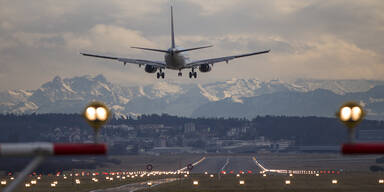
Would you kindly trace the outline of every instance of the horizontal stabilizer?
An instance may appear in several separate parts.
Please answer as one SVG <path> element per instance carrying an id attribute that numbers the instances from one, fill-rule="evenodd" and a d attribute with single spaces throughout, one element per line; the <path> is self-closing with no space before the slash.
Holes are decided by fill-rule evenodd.
<path id="1" fill-rule="evenodd" d="M 149 51 L 153 51 L 160 52 L 169 53 L 169 51 L 167 50 L 156 49 L 148 48 L 136 47 L 132 47 L 130 48 L 145 50 Z"/>
<path id="2" fill-rule="evenodd" d="M 184 52 L 189 51 L 200 49 L 206 48 L 213 47 L 212 45 L 207 45 L 209 46 L 205 46 L 192 48 L 177 50 L 176 53 Z"/>

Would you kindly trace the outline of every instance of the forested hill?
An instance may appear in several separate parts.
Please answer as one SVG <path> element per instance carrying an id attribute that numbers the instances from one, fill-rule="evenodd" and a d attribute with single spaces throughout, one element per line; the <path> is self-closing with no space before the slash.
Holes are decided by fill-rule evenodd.
<path id="1" fill-rule="evenodd" d="M 303 117 L 269 116 L 257 117 L 251 120 L 236 118 L 189 118 L 165 115 L 143 115 L 135 119 L 111 119 L 102 133 L 103 134 L 114 127 L 124 126 L 130 128 L 131 132 L 137 130 L 136 137 L 157 138 L 161 135 L 165 136 L 170 139 L 180 136 L 184 138 L 186 133 L 185 128 L 188 124 L 193 124 L 194 130 L 193 136 L 209 140 L 210 136 L 222 139 L 253 140 L 263 136 L 268 139 L 273 140 L 286 139 L 295 140 L 295 145 L 336 145 L 344 142 L 347 136 L 346 128 L 335 118 Z M 23 142 L 42 141 L 67 142 L 74 134 L 78 134 L 78 141 L 82 142 L 91 141 L 89 136 L 93 135 L 92 130 L 85 122 L 81 115 L 77 114 L 41 114 L 33 115 L 0 115 L 1 129 L 0 142 Z M 365 120 L 358 126 L 358 130 L 384 130 L 384 121 L 379 121 Z M 234 136 L 227 134 L 234 130 L 242 130 L 241 133 Z M 117 132 L 116 134 L 124 139 L 126 133 L 121 133 Z M 156 132 L 149 134 L 145 133 L 156 128 Z"/>

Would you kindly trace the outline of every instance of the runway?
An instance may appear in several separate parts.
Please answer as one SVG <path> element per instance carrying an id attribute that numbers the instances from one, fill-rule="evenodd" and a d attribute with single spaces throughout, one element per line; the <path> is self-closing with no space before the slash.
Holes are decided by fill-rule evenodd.
<path id="1" fill-rule="evenodd" d="M 233 173 L 238 173 L 241 171 L 246 172 L 250 171 L 253 172 L 257 172 L 261 171 L 261 170 L 255 163 L 252 158 L 252 156 L 208 156 L 205 160 L 193 168 L 192 173 L 202 173 L 206 172 L 211 173 L 218 173 L 222 171 L 224 171 L 228 173 L 232 172 Z"/>

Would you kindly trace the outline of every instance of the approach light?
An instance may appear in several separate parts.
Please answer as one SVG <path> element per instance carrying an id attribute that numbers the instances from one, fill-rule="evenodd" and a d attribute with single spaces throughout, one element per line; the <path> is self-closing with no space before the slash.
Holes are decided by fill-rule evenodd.
<path id="1" fill-rule="evenodd" d="M 83 115 L 89 125 L 94 129 L 95 133 L 95 142 L 97 142 L 98 135 L 100 127 L 104 125 L 107 121 L 110 114 L 108 107 L 103 103 L 102 102 L 94 101 L 87 105 L 83 113 Z"/>
<path id="2" fill-rule="evenodd" d="M 336 115 L 344 125 L 348 127 L 349 141 L 352 142 L 354 137 L 354 129 L 363 119 L 365 115 L 365 113 L 362 107 L 356 102 L 348 102 L 344 104 L 343 104 L 336 113 Z"/>
<path id="3" fill-rule="evenodd" d="M 340 114 L 340 120 L 343 121 L 347 121 L 351 119 L 352 113 L 352 109 L 350 107 L 346 106 L 342 108 L 341 107 Z"/>
<path id="4" fill-rule="evenodd" d="M 152 182 L 147 182 L 147 184 L 149 187 L 152 186 Z"/>
<path id="5" fill-rule="evenodd" d="M 338 113 L 337 111 L 336 115 L 346 126 L 350 128 L 354 128 L 358 123 L 360 123 L 365 115 L 365 114 L 362 107 L 357 103 L 355 102 L 347 102 L 340 107 Z"/>
<path id="6" fill-rule="evenodd" d="M 198 185 L 199 183 L 196 179 L 194 182 L 193 180 L 193 185 Z"/>
<path id="7" fill-rule="evenodd" d="M 332 184 L 337 184 L 338 182 L 338 180 L 334 179 L 332 180 Z"/>
<path id="8" fill-rule="evenodd" d="M 291 183 L 291 181 L 289 180 L 285 180 L 285 184 L 288 185 L 292 184 Z"/>
<path id="9" fill-rule="evenodd" d="M 30 183 L 26 183 L 25 186 L 27 188 L 29 188 L 31 186 Z"/>
<path id="10" fill-rule="evenodd" d="M 244 180 L 240 180 L 239 183 L 240 185 L 244 185 L 245 183 L 245 181 Z"/>
<path id="11" fill-rule="evenodd" d="M 380 184 L 384 184 L 384 179 L 379 179 L 378 182 Z"/>

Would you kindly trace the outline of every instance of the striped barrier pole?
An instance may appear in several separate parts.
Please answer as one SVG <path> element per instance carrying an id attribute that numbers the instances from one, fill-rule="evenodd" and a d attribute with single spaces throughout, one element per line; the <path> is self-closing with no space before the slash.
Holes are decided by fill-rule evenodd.
<path id="1" fill-rule="evenodd" d="M 342 145 L 342 149 L 341 150 L 343 154 L 350 155 L 359 155 L 379 154 L 384 154 L 384 143 L 348 143 Z"/>
<path id="2" fill-rule="evenodd" d="M 39 166 L 46 156 L 55 156 L 78 155 L 103 155 L 107 153 L 107 148 L 105 144 L 75 144 L 53 143 L 49 143 L 42 142 L 38 143 L 4 143 L 0 144 L 0 157 L 21 157 L 30 156 L 35 157 L 20 173 L 10 185 L 5 188 L 3 192 L 11 192 L 24 180 L 27 175 Z"/>

